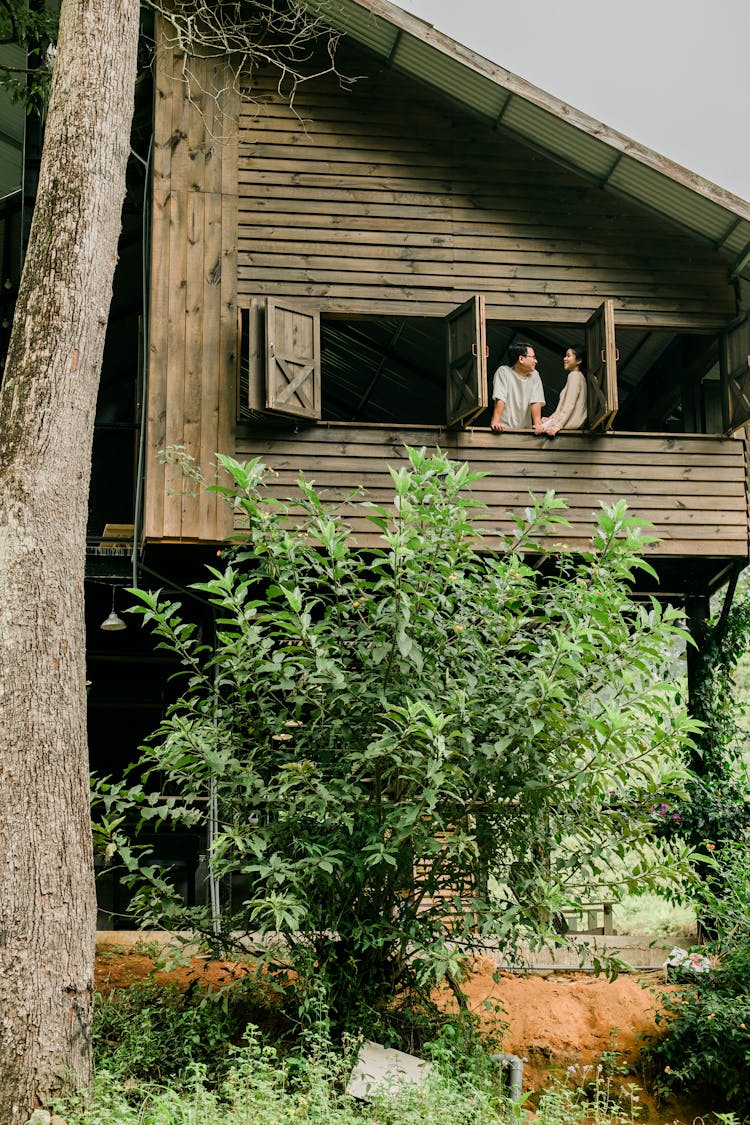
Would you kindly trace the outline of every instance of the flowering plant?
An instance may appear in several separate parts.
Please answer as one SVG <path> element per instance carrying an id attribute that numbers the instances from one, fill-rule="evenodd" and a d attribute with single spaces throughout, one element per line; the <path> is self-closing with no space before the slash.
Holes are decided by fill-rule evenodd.
<path id="1" fill-rule="evenodd" d="M 662 822 L 671 821 L 675 823 L 679 823 L 681 819 L 680 813 L 674 809 L 671 809 L 667 803 L 663 802 L 659 804 L 651 805 L 649 811 L 657 823 Z"/>
<path id="2" fill-rule="evenodd" d="M 673 947 L 664 963 L 664 967 L 667 974 L 670 968 L 678 968 L 686 970 L 692 973 L 704 973 L 710 971 L 711 967 L 710 957 L 697 952 L 690 952 L 679 947 Z"/>

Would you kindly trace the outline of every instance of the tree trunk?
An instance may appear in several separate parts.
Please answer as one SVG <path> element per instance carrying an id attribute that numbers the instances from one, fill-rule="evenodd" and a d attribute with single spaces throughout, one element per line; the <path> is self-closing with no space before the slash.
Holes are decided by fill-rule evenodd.
<path id="1" fill-rule="evenodd" d="M 83 596 L 88 489 L 96 399 L 117 251 L 133 105 L 138 27 L 138 0 L 62 0 L 60 27 L 36 207 L 14 321 L 0 404 L 0 1119 L 4 1125 L 22 1122 L 62 1084 L 89 1082 L 95 914 L 85 709 L 85 638 Z"/>

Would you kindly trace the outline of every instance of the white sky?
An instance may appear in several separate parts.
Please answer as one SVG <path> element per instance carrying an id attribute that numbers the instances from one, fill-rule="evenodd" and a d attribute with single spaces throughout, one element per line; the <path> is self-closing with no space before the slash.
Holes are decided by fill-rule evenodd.
<path id="1" fill-rule="evenodd" d="M 750 199 L 750 81 L 747 57 L 750 40 L 750 0 L 395 0 L 400 6 L 512 72 L 641 143 L 674 160 L 745 199 Z"/>

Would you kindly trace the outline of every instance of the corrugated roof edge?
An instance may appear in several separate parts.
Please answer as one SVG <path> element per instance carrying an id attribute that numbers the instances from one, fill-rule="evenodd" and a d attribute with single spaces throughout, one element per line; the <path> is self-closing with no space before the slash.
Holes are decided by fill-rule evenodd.
<path id="1" fill-rule="evenodd" d="M 626 155 L 739 217 L 750 221 L 750 203 L 663 155 L 656 152 L 537 87 L 499 65 L 483 57 L 437 29 L 431 24 L 407 12 L 386 0 L 306 0 L 308 6 L 315 9 L 335 26 L 346 22 L 346 12 L 359 9 L 383 20 L 399 30 L 429 44 L 445 56 L 456 61 L 512 93 L 526 100 L 610 147 Z"/>

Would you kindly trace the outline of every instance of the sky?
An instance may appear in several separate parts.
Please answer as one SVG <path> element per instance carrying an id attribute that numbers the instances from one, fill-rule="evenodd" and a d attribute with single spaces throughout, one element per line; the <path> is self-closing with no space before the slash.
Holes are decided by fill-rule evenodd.
<path id="1" fill-rule="evenodd" d="M 750 83 L 746 56 L 750 39 L 750 0 L 394 0 L 398 5 L 519 76 L 644 145 L 672 159 L 743 198 L 750 201 Z"/>

